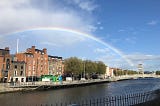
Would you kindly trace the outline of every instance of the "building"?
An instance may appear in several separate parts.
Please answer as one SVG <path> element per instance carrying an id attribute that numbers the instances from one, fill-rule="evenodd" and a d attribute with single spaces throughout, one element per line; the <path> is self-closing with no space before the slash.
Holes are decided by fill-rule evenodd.
<path id="1" fill-rule="evenodd" d="M 14 55 L 10 55 L 10 51 L 8 47 L 7 47 L 4 49 L 0 49 L 0 81 L 7 82 L 19 82 L 38 81 L 41 77 L 43 75 L 62 75 L 64 70 L 64 66 L 62 57 L 55 56 L 51 56 L 47 54 L 47 49 L 45 48 L 41 50 L 40 49 L 36 49 L 35 46 L 31 46 L 33 47 L 27 49 L 25 50 L 27 51 L 18 53 L 18 52 Z"/>
<path id="2" fill-rule="evenodd" d="M 26 75 L 25 70 L 25 65 L 26 65 L 24 61 L 11 61 L 11 64 L 9 74 L 10 77 L 9 82 L 26 82 L 26 76 L 25 73 Z"/>
<path id="3" fill-rule="evenodd" d="M 106 66 L 106 69 L 105 78 L 112 77 L 114 76 L 113 71 L 115 69 L 108 67 L 110 66 Z"/>
<path id="4" fill-rule="evenodd" d="M 54 56 L 50 56 L 49 54 L 48 59 L 49 71 L 49 75 L 62 75 L 62 74 L 64 70 L 64 66 L 62 57 Z"/>
<path id="5" fill-rule="evenodd" d="M 47 75 L 49 74 L 48 69 L 48 58 L 47 49 L 45 48 L 42 50 L 36 49 L 35 46 L 31 46 L 33 47 L 27 49 L 24 53 L 18 53 L 16 54 L 17 60 L 18 61 L 24 61 L 26 64 L 26 68 L 25 73 L 26 71 L 25 75 L 26 74 L 27 81 L 33 81 L 38 80 L 41 76 L 42 75 Z"/>
<path id="6" fill-rule="evenodd" d="M 10 52 L 9 47 L 4 48 L 6 49 L 0 49 L 0 82 L 7 82 L 9 75 L 8 77 L 8 73 L 10 68 L 10 64 L 11 60 L 10 62 L 11 57 L 10 56 Z"/>

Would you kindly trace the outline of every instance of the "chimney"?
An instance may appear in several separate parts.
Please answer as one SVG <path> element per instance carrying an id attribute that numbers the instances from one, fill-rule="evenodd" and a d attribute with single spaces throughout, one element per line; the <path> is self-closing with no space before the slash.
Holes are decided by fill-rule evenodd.
<path id="1" fill-rule="evenodd" d="M 5 50 L 8 51 L 9 51 L 9 47 L 5 47 Z"/>
<path id="2" fill-rule="evenodd" d="M 47 49 L 45 47 L 43 50 L 44 54 L 47 54 Z"/>
<path id="3" fill-rule="evenodd" d="M 35 46 L 32 46 L 31 51 L 33 53 L 35 53 Z"/>
<path id="4" fill-rule="evenodd" d="M 35 49 L 35 46 L 32 46 L 32 49 Z"/>

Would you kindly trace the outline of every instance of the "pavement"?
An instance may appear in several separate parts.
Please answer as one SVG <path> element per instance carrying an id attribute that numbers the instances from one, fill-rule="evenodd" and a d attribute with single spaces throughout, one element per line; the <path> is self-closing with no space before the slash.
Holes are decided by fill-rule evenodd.
<path id="1" fill-rule="evenodd" d="M 0 93 L 2 93 L 13 92 L 21 90 L 21 88 L 10 88 L 8 83 L 0 83 Z"/>

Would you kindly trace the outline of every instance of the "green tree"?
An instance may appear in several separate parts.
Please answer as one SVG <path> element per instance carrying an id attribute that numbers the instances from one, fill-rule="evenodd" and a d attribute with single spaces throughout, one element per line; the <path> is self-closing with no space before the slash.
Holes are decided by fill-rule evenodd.
<path id="1" fill-rule="evenodd" d="M 97 64 L 96 63 L 89 60 L 85 60 L 87 61 L 84 61 L 85 67 L 85 72 L 90 74 L 91 73 L 96 73 L 97 69 Z"/>
<path id="2" fill-rule="evenodd" d="M 106 70 L 106 66 L 103 62 L 99 61 L 98 63 L 97 61 L 97 73 L 101 74 L 105 74 Z"/>
<path id="3" fill-rule="evenodd" d="M 84 71 L 85 73 L 85 75 L 90 76 L 88 75 L 95 74 L 104 74 L 106 70 L 106 66 L 103 62 L 99 61 L 100 62 L 94 62 L 90 60 L 81 61 L 83 60 L 81 59 L 76 58 L 78 57 L 70 57 L 72 58 L 65 59 L 64 64 L 64 72 L 67 73 L 74 74 L 78 74 L 76 75 L 80 74 L 84 75 Z"/>
<path id="4" fill-rule="evenodd" d="M 72 58 L 65 59 L 64 64 L 64 72 L 67 73 L 81 74 L 83 71 L 83 61 L 82 60 L 77 58 L 78 57 L 70 57 Z"/>
<path id="5" fill-rule="evenodd" d="M 156 71 L 156 75 L 160 75 L 160 71 Z"/>

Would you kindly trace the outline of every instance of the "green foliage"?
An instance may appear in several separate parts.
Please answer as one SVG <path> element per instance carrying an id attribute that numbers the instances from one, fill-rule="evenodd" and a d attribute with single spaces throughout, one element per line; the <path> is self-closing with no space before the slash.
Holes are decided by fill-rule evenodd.
<path id="1" fill-rule="evenodd" d="M 72 58 L 65 59 L 64 66 L 64 70 L 66 73 L 70 73 L 79 74 L 83 71 L 83 61 L 82 60 L 77 58 L 78 57 L 70 57 Z"/>
<path id="2" fill-rule="evenodd" d="M 85 68 L 85 72 L 88 73 L 96 73 L 97 71 L 97 64 L 96 63 L 89 60 L 85 60 L 87 61 L 84 61 Z"/>
<path id="3" fill-rule="evenodd" d="M 160 71 L 156 71 L 156 75 L 160 75 Z"/>
<path id="4" fill-rule="evenodd" d="M 83 60 L 76 58 L 78 57 L 70 57 L 72 58 L 65 59 L 64 64 L 64 69 L 65 73 L 70 73 L 79 74 L 84 73 L 85 70 L 85 74 L 97 73 L 98 74 L 104 74 L 106 70 L 106 67 L 104 63 L 102 62 L 94 62 L 90 60 L 81 61 Z"/>
<path id="5" fill-rule="evenodd" d="M 97 64 L 97 73 L 101 74 L 105 74 L 106 70 L 106 66 L 103 62 L 99 61 Z"/>
<path id="6" fill-rule="evenodd" d="M 138 72 L 137 71 L 129 70 L 116 69 L 114 69 L 113 72 L 115 76 L 126 75 L 131 75 L 138 74 Z"/>

